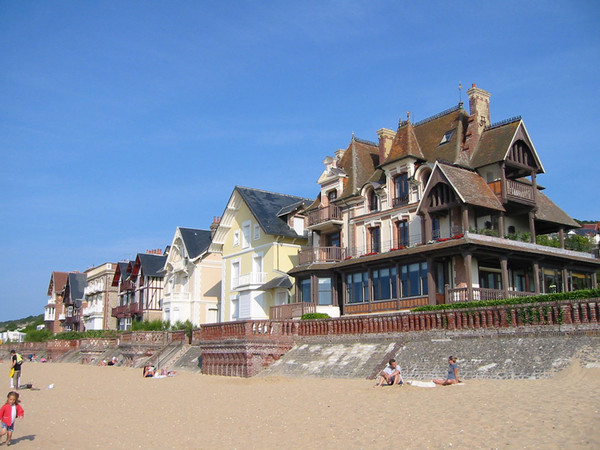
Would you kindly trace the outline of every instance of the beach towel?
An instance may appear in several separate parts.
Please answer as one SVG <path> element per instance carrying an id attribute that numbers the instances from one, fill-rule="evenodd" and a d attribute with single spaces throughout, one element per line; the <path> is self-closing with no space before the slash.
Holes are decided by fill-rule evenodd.
<path id="1" fill-rule="evenodd" d="M 436 387 L 436 384 L 431 381 L 426 382 L 422 381 L 412 380 L 414 381 L 409 381 L 406 383 L 412 386 L 426 388 L 432 388 Z"/>

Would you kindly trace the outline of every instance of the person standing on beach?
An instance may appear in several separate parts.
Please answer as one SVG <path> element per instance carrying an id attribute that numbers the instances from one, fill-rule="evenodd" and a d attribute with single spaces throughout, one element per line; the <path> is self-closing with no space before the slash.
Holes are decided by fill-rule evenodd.
<path id="1" fill-rule="evenodd" d="M 16 418 L 21 418 L 25 415 L 23 409 L 19 404 L 19 393 L 12 391 L 7 395 L 7 401 L 0 409 L 0 440 L 6 434 L 7 436 L 6 445 L 9 446 L 11 442 L 12 434 L 14 430 L 14 425 Z M 2 445 L 1 441 L 0 445 Z"/>
<path id="2" fill-rule="evenodd" d="M 389 385 L 398 385 L 403 383 L 400 367 L 397 364 L 396 359 L 390 359 L 389 364 L 384 370 L 380 372 L 380 378 L 378 383 L 376 387 L 382 386 L 385 381 Z"/>
<path id="3" fill-rule="evenodd" d="M 23 360 L 22 356 L 13 349 L 10 353 L 11 355 L 11 369 L 12 375 L 11 380 L 11 384 L 10 389 L 18 389 L 21 375 L 21 368 Z"/>
<path id="4" fill-rule="evenodd" d="M 446 379 L 434 379 L 432 380 L 435 384 L 440 385 L 448 385 L 461 383 L 458 377 L 458 370 L 456 362 L 457 358 L 451 355 L 448 359 L 449 365 L 447 377 Z"/>

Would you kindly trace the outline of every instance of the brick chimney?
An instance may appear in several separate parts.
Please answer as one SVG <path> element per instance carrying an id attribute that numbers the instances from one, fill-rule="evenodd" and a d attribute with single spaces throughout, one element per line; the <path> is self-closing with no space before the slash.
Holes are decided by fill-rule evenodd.
<path id="1" fill-rule="evenodd" d="M 212 224 L 210 226 L 211 235 L 211 239 L 213 238 L 216 232 L 220 222 L 221 218 L 222 217 L 216 216 L 215 217 L 214 215 Z"/>
<path id="2" fill-rule="evenodd" d="M 378 129 L 377 133 L 379 140 L 379 163 L 382 164 L 387 158 L 390 152 L 395 135 L 395 132 L 389 129 L 383 128 L 379 130 Z"/>
<path id="3" fill-rule="evenodd" d="M 469 151 L 469 154 L 472 154 L 486 126 L 491 124 L 489 104 L 490 93 L 479 88 L 477 88 L 474 82 L 471 87 L 467 92 L 469 99 L 470 115 L 467 128 L 465 135 L 465 143 L 464 150 Z"/>

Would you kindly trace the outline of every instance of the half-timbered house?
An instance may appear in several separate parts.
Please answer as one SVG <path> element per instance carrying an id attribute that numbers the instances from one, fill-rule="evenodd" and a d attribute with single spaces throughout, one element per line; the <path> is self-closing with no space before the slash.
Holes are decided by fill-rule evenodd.
<path id="1" fill-rule="evenodd" d="M 564 249 L 564 231 L 580 226 L 547 197 L 538 183 L 538 175 L 544 173 L 544 168 L 522 119 L 518 117 L 492 124 L 490 120 L 489 93 L 474 86 L 468 90 L 469 112 L 462 104 L 414 124 L 408 118 L 400 122 L 396 131 L 380 129 L 377 143 L 352 137 L 348 147 L 325 159 L 325 169 L 318 182 L 322 188 L 315 201 L 306 211 L 311 243 L 300 252 L 298 265 L 289 273 L 296 278 L 298 301 L 318 304 L 324 299 L 340 306 L 344 314 L 392 311 L 422 305 L 457 301 L 490 299 L 593 287 L 597 286 L 596 272 L 600 266 L 600 260 L 593 255 Z M 536 244 L 536 235 L 556 232 L 561 242 L 561 249 Z"/>

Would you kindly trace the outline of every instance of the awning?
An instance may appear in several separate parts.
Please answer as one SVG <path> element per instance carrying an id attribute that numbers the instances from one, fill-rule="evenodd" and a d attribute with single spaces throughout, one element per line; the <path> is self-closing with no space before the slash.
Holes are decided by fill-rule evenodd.
<path id="1" fill-rule="evenodd" d="M 273 279 L 269 281 L 263 285 L 258 288 L 257 290 L 265 291 L 277 288 L 281 288 L 288 289 L 292 287 L 292 283 L 288 276 L 281 276 Z"/>

